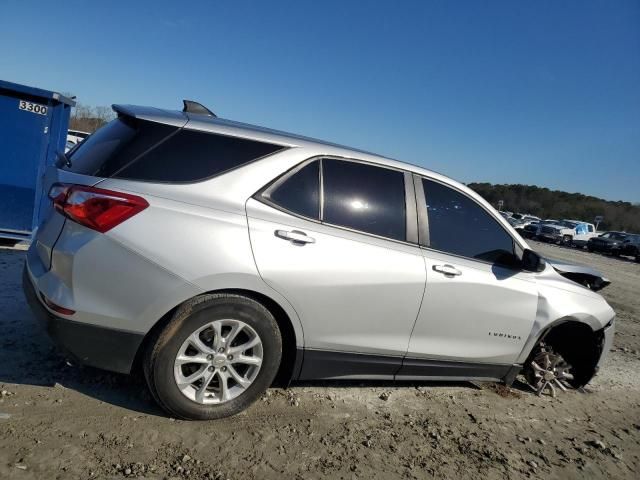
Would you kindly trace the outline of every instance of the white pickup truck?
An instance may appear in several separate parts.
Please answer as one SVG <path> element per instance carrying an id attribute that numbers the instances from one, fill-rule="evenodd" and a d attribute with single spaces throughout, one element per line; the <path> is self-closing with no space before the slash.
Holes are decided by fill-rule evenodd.
<path id="1" fill-rule="evenodd" d="M 574 220 L 561 220 L 556 223 L 550 224 L 543 224 L 539 225 L 536 235 L 539 239 L 570 246 L 568 245 L 574 245 L 582 247 L 585 246 L 590 238 L 597 236 L 596 230 L 593 224 Z"/>

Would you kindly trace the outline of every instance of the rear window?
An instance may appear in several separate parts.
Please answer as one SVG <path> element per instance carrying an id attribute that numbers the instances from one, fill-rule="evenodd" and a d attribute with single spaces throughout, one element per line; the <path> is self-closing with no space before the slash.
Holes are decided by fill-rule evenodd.
<path id="1" fill-rule="evenodd" d="M 178 130 L 178 127 L 157 123 L 137 120 L 130 117 L 123 116 L 107 124 L 86 139 L 70 156 L 71 166 L 64 168 L 75 173 L 105 177 L 110 177 L 121 168 L 129 163 L 154 146 L 159 142 Z"/>
<path id="2" fill-rule="evenodd" d="M 71 166 L 65 168 L 76 173 L 95 176 L 154 182 L 193 182 L 209 178 L 280 150 L 281 146 L 240 138 L 184 129 L 169 125 L 130 118 L 122 116 L 106 125 L 85 140 L 70 156 Z"/>

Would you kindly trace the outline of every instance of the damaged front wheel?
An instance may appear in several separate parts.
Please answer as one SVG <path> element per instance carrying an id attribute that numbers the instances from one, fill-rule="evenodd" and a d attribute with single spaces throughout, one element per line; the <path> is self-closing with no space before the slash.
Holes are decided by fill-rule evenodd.
<path id="1" fill-rule="evenodd" d="M 526 366 L 524 374 L 528 384 L 539 396 L 547 391 L 554 398 L 557 392 L 556 387 L 565 392 L 569 388 L 573 388 L 571 383 L 574 379 L 573 368 L 560 354 L 554 351 L 552 347 L 541 342 L 538 347 L 536 352 Z"/>

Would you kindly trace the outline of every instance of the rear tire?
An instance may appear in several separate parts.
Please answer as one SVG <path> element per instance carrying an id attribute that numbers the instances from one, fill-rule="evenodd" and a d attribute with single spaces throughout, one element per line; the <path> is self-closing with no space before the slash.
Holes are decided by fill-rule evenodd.
<path id="1" fill-rule="evenodd" d="M 249 298 L 234 294 L 206 294 L 187 301 L 177 309 L 168 324 L 151 339 L 145 353 L 143 366 L 146 381 L 154 398 L 165 411 L 176 418 L 192 420 L 211 420 L 235 415 L 250 406 L 271 384 L 278 370 L 282 354 L 282 339 L 275 318 L 263 305 Z M 193 338 L 200 347 L 194 348 Z"/>
<path id="2" fill-rule="evenodd" d="M 572 242 L 573 240 L 571 236 L 569 235 L 564 235 L 561 242 L 563 246 L 570 247 L 572 246 Z"/>

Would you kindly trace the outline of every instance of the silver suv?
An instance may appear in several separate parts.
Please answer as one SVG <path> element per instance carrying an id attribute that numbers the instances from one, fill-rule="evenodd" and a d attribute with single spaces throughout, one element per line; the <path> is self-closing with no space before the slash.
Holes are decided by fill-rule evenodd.
<path id="1" fill-rule="evenodd" d="M 179 418 L 210 419 L 236 414 L 257 399 L 275 380 L 283 384 L 299 379 L 482 380 L 512 382 L 520 371 L 538 393 L 584 385 L 593 377 L 612 341 L 614 312 L 601 296 L 564 277 L 530 248 L 501 215 L 472 190 L 442 175 L 421 168 L 338 145 L 220 119 L 200 105 L 186 101 L 183 112 L 116 104 L 118 118 L 99 130 L 47 172 L 45 180 L 52 203 L 48 219 L 40 226 L 28 253 L 24 279 L 26 296 L 54 339 L 71 357 L 84 364 L 125 373 L 141 366 L 152 395 L 167 412 Z"/>

